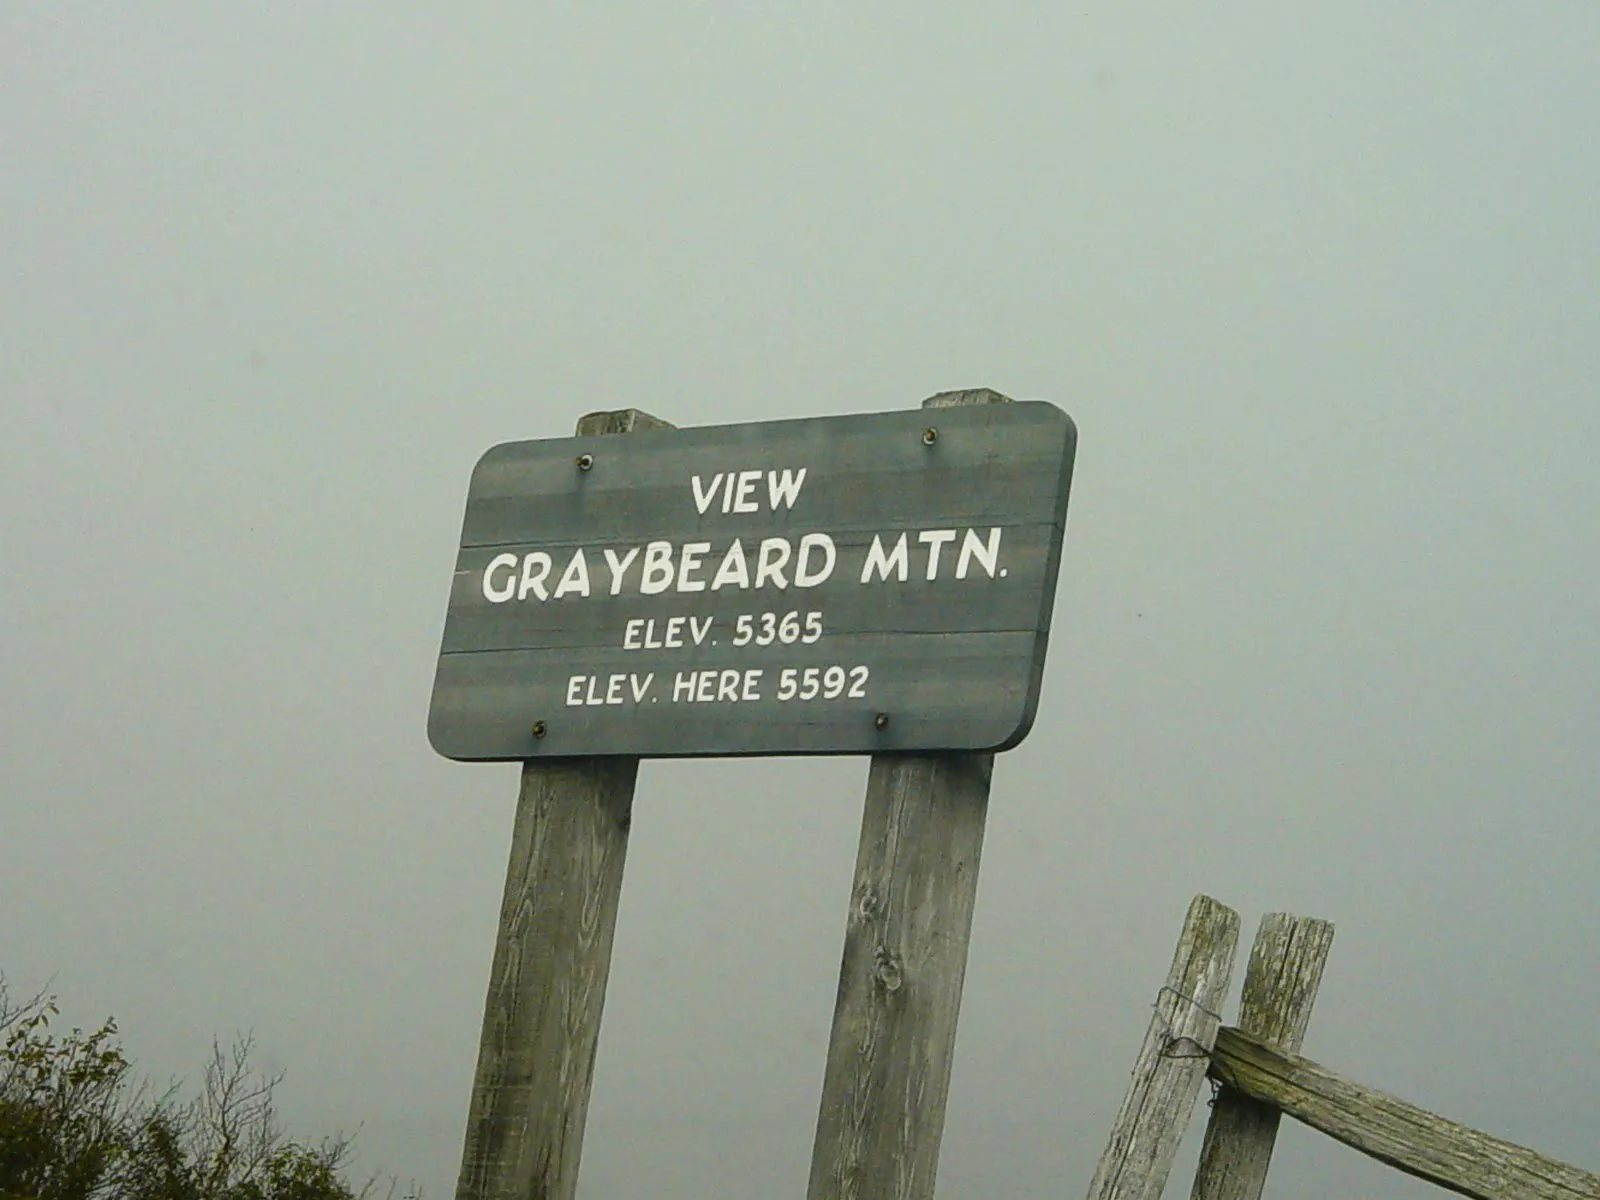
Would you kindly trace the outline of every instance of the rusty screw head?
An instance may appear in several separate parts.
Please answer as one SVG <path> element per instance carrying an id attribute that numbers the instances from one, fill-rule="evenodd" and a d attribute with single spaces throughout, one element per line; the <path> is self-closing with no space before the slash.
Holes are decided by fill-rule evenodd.
<path id="1" fill-rule="evenodd" d="M 545 721 L 541 720 L 537 720 L 532 723 L 531 729 L 532 735 L 537 739 L 541 739 L 546 735 L 547 729 Z"/>
<path id="2" fill-rule="evenodd" d="M 877 730 L 882 731 L 888 727 L 890 719 L 888 714 L 883 712 L 878 712 L 874 719 L 874 725 Z"/>
<path id="3" fill-rule="evenodd" d="M 938 432 L 936 428 L 930 427 L 924 430 L 922 436 L 922 441 L 924 445 L 931 446 L 935 444 L 938 439 Z"/>
<path id="4" fill-rule="evenodd" d="M 576 464 L 579 470 L 587 472 L 591 469 L 594 463 L 593 455 L 588 453 L 584 453 L 577 456 L 576 460 Z"/>

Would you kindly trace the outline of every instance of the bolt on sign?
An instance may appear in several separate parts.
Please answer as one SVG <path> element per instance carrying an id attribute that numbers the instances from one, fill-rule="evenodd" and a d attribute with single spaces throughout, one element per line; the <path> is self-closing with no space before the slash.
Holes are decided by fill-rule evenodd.
<path id="1" fill-rule="evenodd" d="M 704 756 L 1008 749 L 1025 737 L 1035 714 L 1055 590 L 1076 438 L 1071 418 L 1047 402 L 1021 402 L 499 444 L 486 453 L 473 471 L 429 715 L 429 740 L 442 755 L 459 760 L 517 760 L 569 756 Z"/>

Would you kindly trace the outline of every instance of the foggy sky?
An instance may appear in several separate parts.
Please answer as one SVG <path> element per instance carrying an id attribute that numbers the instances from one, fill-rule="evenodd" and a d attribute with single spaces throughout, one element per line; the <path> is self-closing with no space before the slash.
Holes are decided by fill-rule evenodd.
<path id="1" fill-rule="evenodd" d="M 0 2 L 0 969 L 16 990 L 52 982 L 75 1021 L 115 1014 L 140 1065 L 158 1078 L 199 1072 L 212 1035 L 252 1028 L 296 1133 L 360 1128 L 361 1163 L 452 1194 L 511 826 L 517 769 L 447 763 L 428 749 L 424 724 L 469 470 L 491 443 L 568 434 L 583 411 L 635 405 L 681 426 L 904 408 L 944 388 L 985 386 L 1064 407 L 1081 431 L 1049 662 L 1035 731 L 997 764 L 940 1176 L 942 1197 L 1070 1195 L 1088 1186 L 1190 895 L 1203 890 L 1242 912 L 1246 944 L 1264 910 L 1328 917 L 1339 929 L 1305 1053 L 1361 1080 L 1593 1170 L 1599 1168 L 1600 914 L 1600 481 L 1600 6 L 1574 3 L 473 6 L 167 3 L 131 9 Z M 867 770 L 865 760 L 648 763 L 642 768 L 584 1160 L 583 1195 L 667 1200 L 803 1194 Z M 1419 1196 L 1430 1190 L 1299 1128 L 1285 1128 L 1268 1188 L 1277 1196 Z"/>

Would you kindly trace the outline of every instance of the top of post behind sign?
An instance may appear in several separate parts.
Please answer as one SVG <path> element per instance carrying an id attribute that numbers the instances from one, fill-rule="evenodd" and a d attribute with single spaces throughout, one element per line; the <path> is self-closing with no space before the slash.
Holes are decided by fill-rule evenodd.
<path id="1" fill-rule="evenodd" d="M 502 444 L 484 454 L 472 476 L 430 713 L 429 736 L 438 752 L 462 760 L 513 760 L 580 755 L 684 756 L 1006 749 L 1026 735 L 1036 707 L 1058 567 L 1076 437 L 1071 420 L 1050 403 L 1030 402 L 942 407 L 938 396 L 923 410 L 683 429 L 638 429 L 628 438 L 580 437 Z"/>

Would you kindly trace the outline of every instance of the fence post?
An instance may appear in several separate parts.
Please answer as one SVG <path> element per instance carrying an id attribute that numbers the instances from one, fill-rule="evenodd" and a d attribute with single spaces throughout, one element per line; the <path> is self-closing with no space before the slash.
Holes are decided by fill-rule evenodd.
<path id="1" fill-rule="evenodd" d="M 872 758 L 807 1195 L 809 1200 L 931 1200 L 938 1162 L 994 758 L 989 753 L 879 754 Z M 987 388 L 937 394 L 924 402 L 924 409 L 1008 401 Z"/>
<path id="2" fill-rule="evenodd" d="M 1238 1028 L 1275 1048 L 1297 1053 L 1302 1046 L 1334 934 L 1334 927 L 1326 921 L 1271 912 L 1263 917 L 1254 942 L 1242 990 Z M 1259 1200 L 1264 1186 L 1280 1119 L 1279 1111 L 1224 1086 L 1212 1109 L 1190 1200 Z"/>
<path id="3" fill-rule="evenodd" d="M 524 764 L 456 1196 L 458 1200 L 571 1200 L 575 1192 L 626 852 L 638 758 L 618 757 L 532 761 Z M 577 436 L 622 433 L 668 425 L 638 410 L 591 413 L 578 421 Z"/>
<path id="4" fill-rule="evenodd" d="M 1238 914 L 1203 894 L 1191 902 L 1169 973 L 1156 1001 L 1155 1009 L 1132 1073 L 1130 1085 L 1088 1192 L 1090 1200 L 1159 1200 L 1206 1071 L 1220 1021 L 1219 1013 L 1231 980 L 1239 929 Z"/>

